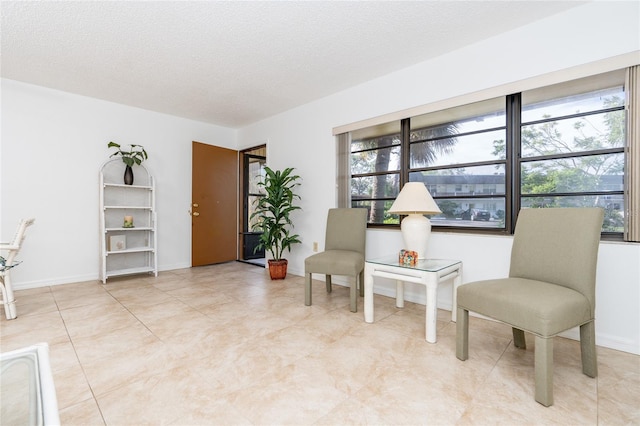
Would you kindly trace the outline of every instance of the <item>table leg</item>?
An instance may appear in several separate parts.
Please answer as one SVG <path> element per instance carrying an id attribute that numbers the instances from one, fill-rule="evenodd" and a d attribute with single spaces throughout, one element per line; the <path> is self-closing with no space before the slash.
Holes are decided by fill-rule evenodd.
<path id="1" fill-rule="evenodd" d="M 452 303 L 452 311 L 451 309 L 452 322 L 456 322 L 457 308 L 457 288 L 461 285 L 462 275 L 462 267 L 461 265 L 457 272 L 457 276 L 454 278 L 452 288 L 453 286 Z"/>
<path id="2" fill-rule="evenodd" d="M 374 319 L 373 287 L 373 271 L 371 266 L 365 263 L 364 284 L 364 312 L 365 322 L 369 323 L 373 323 Z"/>
<path id="3" fill-rule="evenodd" d="M 404 308 L 404 282 L 400 280 L 396 280 L 396 307 L 399 308 Z"/>
<path id="4" fill-rule="evenodd" d="M 436 339 L 437 303 L 437 283 L 433 284 L 427 284 L 426 289 L 426 312 L 425 319 L 426 337 L 426 341 L 430 343 L 435 343 Z"/>

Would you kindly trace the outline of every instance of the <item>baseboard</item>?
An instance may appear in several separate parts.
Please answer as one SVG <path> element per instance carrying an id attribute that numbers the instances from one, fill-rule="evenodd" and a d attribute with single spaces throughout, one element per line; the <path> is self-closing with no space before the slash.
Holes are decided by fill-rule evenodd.
<path id="1" fill-rule="evenodd" d="M 186 269 L 191 268 L 191 264 L 188 262 L 180 262 L 182 263 L 178 263 L 167 265 L 160 265 L 158 266 L 158 270 L 159 272 L 163 272 L 181 269 Z"/>
<path id="2" fill-rule="evenodd" d="M 624 352 L 640 355 L 640 346 L 627 339 L 622 339 L 617 336 L 596 332 L 596 345 L 599 346 Z M 579 328 L 577 327 L 559 334 L 559 336 L 578 341 L 580 341 Z M 597 320 L 596 322 L 596 328 L 597 326 Z"/>
<path id="3" fill-rule="evenodd" d="M 18 283 L 13 286 L 13 290 L 23 290 L 42 287 L 75 283 L 93 281 L 99 281 L 99 275 L 97 274 L 89 274 Z M 638 355 L 640 355 L 640 347 L 637 343 L 627 339 L 621 339 L 620 337 L 596 332 L 596 344 L 602 347 Z M 407 301 L 424 305 L 426 301 L 426 297 L 424 292 L 416 292 L 405 289 L 404 299 Z M 395 298 L 395 286 L 382 284 L 375 287 L 375 294 L 393 298 Z M 192 266 L 186 262 L 160 266 L 158 271 L 168 271 L 189 268 Z M 579 341 L 579 329 L 575 328 L 559 334 L 563 337 Z M 438 300 L 437 305 L 439 309 L 447 310 L 451 311 L 452 307 L 450 300 Z M 333 284 L 347 287 L 351 285 L 346 278 L 338 276 L 333 279 Z M 287 272 L 292 275 L 303 277 L 304 273 L 294 269 Z M 487 319 L 491 319 L 472 313 L 473 316 L 478 316 Z M 314 279 L 323 279 L 323 277 L 314 277 Z"/>
<path id="4" fill-rule="evenodd" d="M 14 291 L 19 290 L 23 290 L 51 286 L 76 283 L 92 281 L 100 281 L 99 273 L 90 274 L 62 277 L 52 278 L 41 280 L 20 282 L 13 284 Z M 190 268 L 191 264 L 185 262 L 168 265 L 164 265 L 158 268 L 158 271 L 164 272 L 173 270 Z"/>
<path id="5" fill-rule="evenodd" d="M 92 274 L 80 275 L 73 276 L 61 277 L 50 279 L 23 282 L 17 283 L 13 285 L 13 290 L 23 290 L 42 287 L 59 285 L 99 280 L 99 275 L 96 273 Z"/>
<path id="6" fill-rule="evenodd" d="M 596 332 L 596 345 L 602 347 L 633 354 L 640 355 L 640 347 L 636 342 L 626 339 L 622 339 L 618 336 L 600 333 Z M 404 300 L 424 305 L 426 302 L 426 296 L 424 292 L 408 291 L 405 286 Z M 395 298 L 395 285 L 391 284 L 375 284 L 375 294 L 393 298 Z M 577 327 L 560 334 L 559 336 L 579 341 L 579 329 Z M 451 300 L 438 300 L 437 305 L 438 309 L 451 311 L 452 307 Z M 331 283 L 347 287 L 350 285 L 346 278 L 340 277 L 335 277 Z M 472 316 L 494 321 L 493 319 L 470 312 Z"/>

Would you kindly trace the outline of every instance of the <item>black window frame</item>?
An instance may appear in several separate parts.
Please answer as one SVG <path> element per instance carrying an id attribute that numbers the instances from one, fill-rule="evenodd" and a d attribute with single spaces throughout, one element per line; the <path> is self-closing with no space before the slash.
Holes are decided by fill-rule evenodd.
<path id="1" fill-rule="evenodd" d="M 479 161 L 444 165 L 410 168 L 410 148 L 411 144 L 421 143 L 426 140 L 436 140 L 446 138 L 451 136 L 441 136 L 429 139 L 411 141 L 406 145 L 408 149 L 402 152 L 407 152 L 407 160 L 406 167 L 403 171 L 403 180 L 400 187 L 410 180 L 410 173 L 418 173 L 426 171 L 446 170 L 450 169 L 461 168 L 499 165 L 504 163 L 505 173 L 505 194 L 480 194 L 442 195 L 434 194 L 430 191 L 432 196 L 436 202 L 442 199 L 484 199 L 489 200 L 497 198 L 504 198 L 505 202 L 505 227 L 499 227 L 457 226 L 439 224 L 435 221 L 432 221 L 432 230 L 445 232 L 475 233 L 505 235 L 509 233 L 510 226 L 508 218 L 509 216 L 509 205 L 508 201 L 509 193 L 508 187 L 510 169 L 508 166 L 508 153 L 510 152 L 508 139 L 509 125 L 509 119 L 508 112 L 505 107 L 505 123 L 501 126 L 488 127 L 483 129 L 457 134 L 456 137 L 462 137 L 477 134 L 488 133 L 504 129 L 506 141 L 507 159 Z M 409 132 L 411 131 L 411 126 L 410 117 L 402 122 L 402 128 Z M 410 132 L 407 136 L 402 142 L 409 139 Z"/>
<path id="2" fill-rule="evenodd" d="M 522 110 L 522 93 L 507 96 L 512 98 L 519 105 L 513 125 L 513 129 L 517 130 L 518 142 L 511 147 L 517 153 L 514 157 L 514 174 L 517 178 L 517 184 L 513 189 L 514 199 L 514 216 L 512 216 L 512 226 L 511 233 L 515 232 L 515 219 L 521 208 L 523 198 L 532 198 L 574 196 L 600 196 L 621 195 L 624 200 L 627 195 L 625 188 L 621 190 L 559 192 L 528 194 L 523 194 L 520 180 L 523 164 L 541 161 L 568 158 L 580 158 L 608 154 L 621 154 L 626 155 L 626 149 L 624 145 L 616 148 L 608 148 L 574 152 L 523 157 L 521 152 L 522 146 L 521 136 L 523 127 L 532 125 L 600 114 L 619 111 L 625 112 L 625 104 L 622 105 L 583 112 L 555 116 L 553 117 L 523 122 L 521 114 Z M 624 241 L 624 230 L 619 232 L 601 231 L 601 239 L 612 241 Z M 623 86 L 625 93 L 627 89 Z"/>
<path id="3" fill-rule="evenodd" d="M 625 105 L 598 109 L 594 111 L 563 115 L 545 119 L 534 120 L 526 123 L 522 123 L 522 93 L 516 93 L 504 96 L 506 117 L 505 130 L 505 157 L 503 161 L 505 170 L 505 208 L 504 227 L 494 228 L 467 226 L 454 226 L 433 224 L 432 230 L 436 232 L 448 232 L 510 235 L 514 233 L 517 215 L 522 207 L 522 198 L 533 197 L 548 197 L 606 195 L 621 195 L 624 201 L 628 195 L 626 189 L 618 190 L 535 194 L 522 194 L 521 175 L 523 165 L 535 161 L 550 160 L 568 157 L 582 157 L 606 154 L 626 154 L 625 147 L 600 149 L 576 152 L 522 157 L 522 130 L 523 126 L 550 121 L 554 121 L 616 111 L 624 111 Z M 409 180 L 412 172 L 442 169 L 450 169 L 452 166 L 432 166 L 410 169 L 410 150 L 411 144 L 424 142 L 424 140 L 411 141 L 411 117 L 400 120 L 400 167 L 398 171 L 388 171 L 359 174 L 351 174 L 351 178 L 368 176 L 398 174 L 400 190 Z M 612 232 L 602 231 L 602 240 L 624 241 L 624 232 Z M 494 165 L 500 162 L 492 160 L 477 162 L 456 164 L 456 167 L 468 167 L 488 165 Z M 399 227 L 400 217 L 397 223 L 368 223 L 369 228 L 388 228 Z M 396 197 L 387 197 L 378 199 L 370 198 L 365 201 L 377 201 L 392 202 Z M 495 194 L 474 194 L 472 198 L 496 198 Z M 440 196 L 436 194 L 432 197 L 437 201 L 443 198 L 453 198 L 449 196 Z M 470 198 L 461 194 L 460 198 Z M 356 207 L 353 199 L 351 205 Z"/>

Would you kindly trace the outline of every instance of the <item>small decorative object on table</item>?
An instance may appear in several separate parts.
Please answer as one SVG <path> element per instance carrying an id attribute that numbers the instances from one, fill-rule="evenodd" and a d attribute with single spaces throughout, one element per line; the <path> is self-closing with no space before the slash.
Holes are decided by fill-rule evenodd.
<path id="1" fill-rule="evenodd" d="M 123 227 L 126 228 L 132 228 L 134 227 L 133 220 L 133 216 L 124 216 L 124 220 Z"/>
<path id="2" fill-rule="evenodd" d="M 399 263 L 403 265 L 415 266 L 417 264 L 418 258 L 418 253 L 415 251 L 408 250 L 404 249 L 402 249 L 399 254 Z"/>

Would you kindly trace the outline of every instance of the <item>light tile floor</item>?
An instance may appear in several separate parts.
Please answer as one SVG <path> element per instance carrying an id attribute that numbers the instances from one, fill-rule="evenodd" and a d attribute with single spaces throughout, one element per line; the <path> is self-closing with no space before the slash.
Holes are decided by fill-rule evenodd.
<path id="1" fill-rule="evenodd" d="M 455 356 L 455 325 L 446 311 L 439 312 L 437 344 L 424 341 L 424 306 L 410 303 L 398 310 L 391 298 L 375 295 L 375 323 L 364 323 L 360 298 L 358 313 L 350 313 L 348 288 L 337 286 L 327 295 L 323 282 L 314 281 L 313 306 L 305 307 L 303 278 L 289 275 L 285 281 L 271 281 L 265 269 L 233 261 L 226 264 L 164 272 L 156 278 L 143 276 L 110 280 L 106 286 L 96 281 L 17 291 L 18 319 L 0 321 L 1 348 L 2 352 L 45 341 L 49 344 L 61 420 L 64 425 L 232 425 L 323 425 L 372 424 L 376 425 L 521 424 L 604 425 L 640 424 L 640 356 L 598 347 L 599 378 L 591 379 L 581 373 L 579 342 L 555 338 L 554 406 L 545 408 L 534 401 L 533 336 L 528 336 L 528 350 L 514 349 L 508 326 L 472 317 L 470 325 L 470 359 L 462 363 Z"/>

